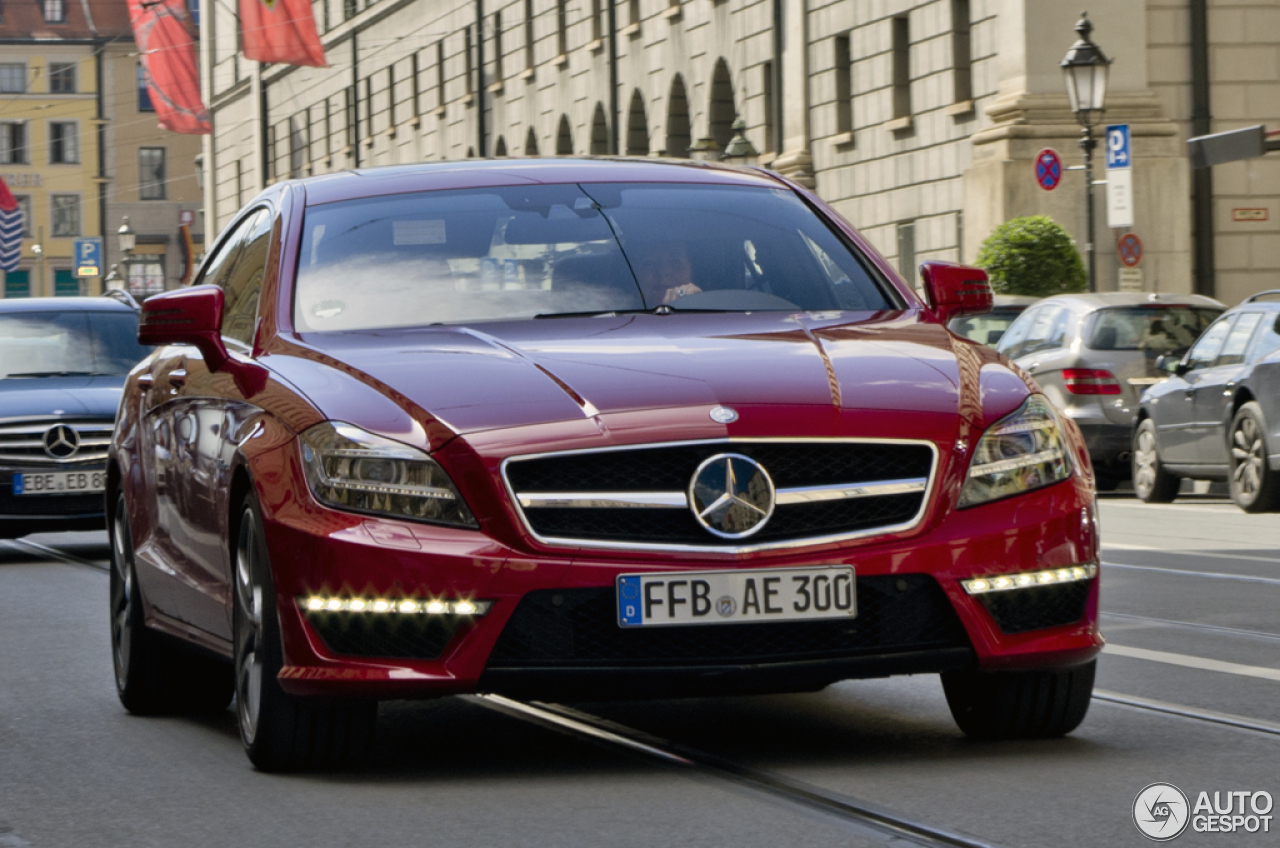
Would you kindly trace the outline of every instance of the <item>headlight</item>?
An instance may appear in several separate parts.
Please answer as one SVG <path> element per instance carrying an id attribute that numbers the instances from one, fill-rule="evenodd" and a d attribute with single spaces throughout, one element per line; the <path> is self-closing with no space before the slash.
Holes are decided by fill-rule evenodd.
<path id="1" fill-rule="evenodd" d="M 367 432 L 344 422 L 324 422 L 310 428 L 301 435 L 305 474 L 312 492 L 319 501 L 337 508 L 475 528 L 479 526 L 445 471 L 426 454 L 414 448 Z"/>
<path id="2" fill-rule="evenodd" d="M 972 457 L 968 474 L 959 502 L 959 507 L 967 507 L 1044 487 L 1065 480 L 1070 476 L 1071 468 L 1064 439 L 1054 410 L 1044 396 L 1036 394 L 1029 397 L 1019 409 L 997 422 L 980 439 Z"/>

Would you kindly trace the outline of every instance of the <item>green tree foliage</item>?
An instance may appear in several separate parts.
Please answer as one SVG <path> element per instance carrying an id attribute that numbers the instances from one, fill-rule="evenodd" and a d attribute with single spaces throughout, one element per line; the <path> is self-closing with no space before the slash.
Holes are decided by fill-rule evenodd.
<path id="1" fill-rule="evenodd" d="M 1066 292 L 1085 291 L 1087 278 L 1083 262 L 1074 242 L 1064 228 L 1047 215 L 1016 217 L 997 227 L 983 244 L 976 259 L 976 265 L 987 270 L 995 293 L 1044 297 Z"/>

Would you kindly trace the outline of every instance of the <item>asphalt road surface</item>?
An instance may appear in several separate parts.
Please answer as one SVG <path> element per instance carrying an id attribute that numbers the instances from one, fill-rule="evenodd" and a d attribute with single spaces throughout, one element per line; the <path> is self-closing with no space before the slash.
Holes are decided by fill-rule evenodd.
<path id="1" fill-rule="evenodd" d="M 116 702 L 108 656 L 106 534 L 48 534 L 0 546 L 0 848 L 31 846 L 744 846 L 1135 846 L 1149 844 L 1130 819 L 1134 797 L 1150 783 L 1172 782 L 1195 803 L 1199 794 L 1266 791 L 1280 797 L 1280 515 L 1247 516 L 1226 502 L 1203 499 L 1156 507 L 1112 496 L 1103 500 L 1103 628 L 1109 644 L 1100 662 L 1097 696 L 1082 727 L 1066 739 L 1040 742 L 974 742 L 963 737 L 952 723 L 936 676 L 843 683 L 816 694 L 640 703 L 533 705 L 499 699 L 467 698 L 382 705 L 376 754 L 360 771 L 325 775 L 271 776 L 255 772 L 241 751 L 232 710 L 213 718 L 135 718 Z M 1280 809 L 1275 809 L 1269 833 L 1182 833 L 1175 845 L 1280 845 Z"/>

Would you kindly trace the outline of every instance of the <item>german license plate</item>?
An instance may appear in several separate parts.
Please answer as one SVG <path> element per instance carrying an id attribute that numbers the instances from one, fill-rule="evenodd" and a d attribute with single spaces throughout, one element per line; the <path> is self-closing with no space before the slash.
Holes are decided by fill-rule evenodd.
<path id="1" fill-rule="evenodd" d="M 36 495 L 54 495 L 96 493 L 105 491 L 106 470 L 101 470 L 89 471 L 35 472 L 14 474 L 12 480 L 12 491 L 15 496 Z"/>
<path id="2" fill-rule="evenodd" d="M 616 579 L 619 624 L 622 628 L 700 624 L 717 624 L 849 618 L 856 617 L 856 586 L 854 568 L 849 566 L 823 566 L 806 568 L 692 572 L 665 572 L 621 575 Z"/>

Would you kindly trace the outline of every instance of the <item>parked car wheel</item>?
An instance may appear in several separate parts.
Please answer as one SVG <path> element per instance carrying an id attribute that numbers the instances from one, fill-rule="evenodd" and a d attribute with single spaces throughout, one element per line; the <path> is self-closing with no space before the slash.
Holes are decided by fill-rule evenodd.
<path id="1" fill-rule="evenodd" d="M 1247 402 L 1238 410 L 1232 422 L 1229 439 L 1231 473 L 1229 480 L 1231 498 L 1245 512 L 1266 512 L 1280 508 L 1280 474 L 1269 469 L 1264 423 L 1260 407 L 1256 402 Z"/>
<path id="2" fill-rule="evenodd" d="M 117 691 L 120 701 L 130 712 L 143 715 L 181 713 L 216 712 L 226 709 L 232 697 L 232 680 L 229 666 L 223 662 L 188 652 L 145 626 L 141 594 L 137 579 L 126 501 L 122 492 L 117 497 L 110 527 L 112 567 L 110 577 L 111 641 Z"/>
<path id="3" fill-rule="evenodd" d="M 1158 452 L 1154 422 L 1150 419 L 1144 419 L 1139 425 L 1135 434 L 1132 457 L 1133 469 L 1133 486 L 1136 494 L 1143 501 L 1149 503 L 1168 503 L 1174 500 L 1178 492 L 1181 478 L 1168 472 L 1161 462 Z"/>
<path id="4" fill-rule="evenodd" d="M 278 617 L 269 561 L 255 497 L 247 496 L 242 507 L 233 562 L 235 577 L 234 614 L 235 689 L 241 738 L 250 759 L 262 771 L 288 771 L 349 766 L 363 759 L 371 746 L 377 711 L 377 702 L 363 701 L 348 702 L 290 696 L 281 689 L 277 677 L 283 662 Z"/>
<path id="5" fill-rule="evenodd" d="M 945 695 L 954 719 L 964 733 L 972 737 L 993 739 L 1014 738 L 1046 738 L 1062 736 L 1074 730 L 1085 717 L 1093 690 L 1096 660 L 1074 668 L 1052 671 L 991 672 L 971 671 L 944 673 L 942 679 Z"/>

